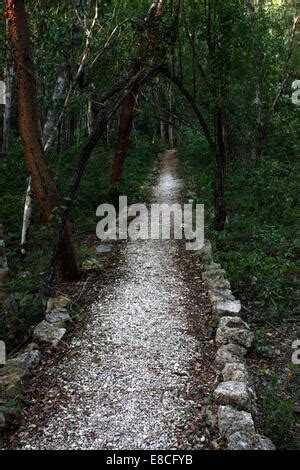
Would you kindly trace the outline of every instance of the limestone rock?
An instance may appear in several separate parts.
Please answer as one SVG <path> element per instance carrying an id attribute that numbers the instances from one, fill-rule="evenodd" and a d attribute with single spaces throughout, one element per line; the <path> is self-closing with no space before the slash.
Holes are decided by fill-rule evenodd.
<path id="1" fill-rule="evenodd" d="M 224 301 L 233 301 L 236 299 L 235 298 L 230 290 L 226 289 L 209 289 L 208 292 L 208 296 L 212 304 L 213 304 Z"/>
<path id="2" fill-rule="evenodd" d="M 57 309 L 53 310 L 47 314 L 46 315 L 46 321 L 52 324 L 56 324 L 58 323 L 64 325 L 64 324 L 72 321 L 69 313 L 67 309 L 66 309 L 60 308 L 62 309 Z"/>
<path id="3" fill-rule="evenodd" d="M 212 290 L 216 289 L 217 290 L 230 290 L 231 288 L 231 286 L 229 280 L 224 278 L 225 279 L 208 279 L 207 281 L 208 287 Z"/>
<path id="4" fill-rule="evenodd" d="M 26 370 L 30 370 L 36 366 L 40 361 L 41 359 L 41 355 L 40 351 L 36 350 L 31 350 L 33 351 L 28 351 L 21 354 L 15 358 L 11 359 L 6 363 L 11 364 Z"/>
<path id="5" fill-rule="evenodd" d="M 258 434 L 253 434 L 243 431 L 241 432 L 237 432 L 231 435 L 228 439 L 228 450 L 276 450 L 272 442 L 267 438 Z"/>
<path id="6" fill-rule="evenodd" d="M 230 343 L 235 343 L 240 345 L 246 348 L 250 348 L 254 339 L 254 335 L 251 331 L 247 323 L 246 323 L 239 317 L 233 317 L 227 316 L 221 318 L 219 327 L 216 334 L 216 343 L 219 345 L 224 345 Z"/>
<path id="7" fill-rule="evenodd" d="M 70 298 L 66 296 L 61 295 L 61 296 L 50 298 L 48 299 L 47 306 L 47 312 L 49 312 L 56 309 L 63 308 L 67 307 L 71 302 Z"/>
<path id="8" fill-rule="evenodd" d="M 0 371 L 0 428 L 9 427 L 14 423 L 19 422 L 22 416 L 21 409 L 21 405 L 24 400 L 24 386 L 27 386 L 26 380 L 27 376 L 26 371 L 11 364 L 6 364 Z"/>
<path id="9" fill-rule="evenodd" d="M 205 270 L 208 271 L 212 271 L 221 270 L 221 265 L 218 263 L 213 262 L 205 264 Z M 223 271 L 225 272 L 224 269 Z"/>
<path id="10" fill-rule="evenodd" d="M 221 279 L 225 278 L 226 274 L 226 271 L 223 269 L 210 269 L 212 270 L 207 270 L 202 273 L 202 280 L 215 279 Z"/>
<path id="11" fill-rule="evenodd" d="M 228 437 L 233 434 L 240 431 L 245 431 L 251 434 L 255 434 L 255 428 L 254 424 L 253 419 L 250 413 L 243 411 L 239 411 L 234 408 L 230 406 L 226 406 L 220 405 L 218 411 L 218 425 L 220 433 L 222 437 Z"/>
<path id="12" fill-rule="evenodd" d="M 198 250 L 194 253 L 199 257 L 202 262 L 211 262 L 212 260 L 212 246 L 210 241 L 205 239 L 203 247 L 199 250 Z"/>
<path id="13" fill-rule="evenodd" d="M 66 328 L 61 328 L 47 322 L 44 320 L 36 326 L 34 330 L 34 337 L 38 342 L 50 344 L 53 347 L 57 347 L 62 339 L 66 332 Z"/>
<path id="14" fill-rule="evenodd" d="M 240 313 L 241 308 L 241 304 L 239 300 L 233 300 L 235 301 L 229 300 L 220 300 L 214 304 L 212 309 L 213 313 L 217 315 L 218 316 L 224 316 L 222 315 L 231 316 L 235 316 Z"/>
<path id="15" fill-rule="evenodd" d="M 247 353 L 247 349 L 239 345 L 231 343 L 224 345 L 219 348 L 216 355 L 216 360 L 217 364 L 225 366 L 228 363 L 243 363 L 244 361 L 244 357 Z"/>
<path id="16" fill-rule="evenodd" d="M 14 399 L 22 394 L 22 385 L 26 378 L 26 372 L 23 368 L 17 367 L 13 365 L 8 363 L 0 371 L 0 386 L 1 398 Z"/>
<path id="17" fill-rule="evenodd" d="M 246 368 L 244 364 L 236 362 L 237 363 L 227 363 L 224 368 L 222 372 L 222 375 L 225 382 L 228 381 L 234 381 L 248 383 L 249 381 L 249 376 Z"/>
<path id="18" fill-rule="evenodd" d="M 236 406 L 240 409 L 248 411 L 252 410 L 253 395 L 253 391 L 243 382 L 230 381 L 220 383 L 214 392 L 214 398 L 217 403 L 221 405 L 227 405 Z"/>

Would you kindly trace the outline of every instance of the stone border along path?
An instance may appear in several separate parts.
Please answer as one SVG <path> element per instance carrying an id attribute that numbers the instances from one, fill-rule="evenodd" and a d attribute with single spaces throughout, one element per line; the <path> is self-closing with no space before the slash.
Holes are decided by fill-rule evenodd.
<path id="1" fill-rule="evenodd" d="M 207 285 L 213 316 L 219 323 L 215 340 L 219 348 L 216 355 L 216 364 L 223 366 L 223 380 L 214 391 L 214 401 L 219 406 L 217 419 L 220 436 L 226 439 L 229 450 L 271 450 L 276 449 L 270 440 L 256 433 L 253 417 L 256 413 L 256 398 L 246 366 L 245 356 L 253 341 L 253 334 L 247 324 L 240 317 L 241 304 L 232 294 L 229 281 L 220 265 L 213 262 L 211 242 L 205 241 L 204 247 L 196 254 L 201 263 L 202 279 Z M 126 370 L 144 367 L 138 356 L 134 358 L 131 349 L 118 359 L 114 350 L 120 346 L 120 342 L 131 343 L 133 339 L 126 332 L 129 317 L 124 317 L 123 304 L 129 301 L 133 304 L 135 285 L 130 278 L 132 272 L 151 259 L 155 271 L 159 273 L 162 263 L 171 281 L 167 289 L 180 289 L 174 295 L 182 299 L 181 295 L 186 295 L 174 280 L 174 272 L 167 267 L 173 260 L 172 253 L 166 256 L 164 249 L 149 245 L 147 250 L 129 242 L 127 250 L 135 260 L 129 268 L 129 281 L 125 279 L 123 289 L 129 293 L 118 301 L 114 290 L 102 301 L 109 313 L 101 311 L 98 321 L 91 320 L 90 328 L 106 328 L 110 337 L 107 345 L 102 343 L 101 347 L 109 348 L 104 352 L 113 365 L 116 359 L 121 361 L 113 374 L 103 368 L 104 382 L 108 383 L 109 379 L 117 380 L 112 401 L 112 413 L 102 423 L 112 441 L 117 427 L 108 425 L 117 411 L 118 402 L 123 399 L 122 390 L 118 390 L 118 380 L 126 388 L 130 385 L 120 377 L 119 370 L 124 365 Z M 68 308 L 71 300 L 66 297 L 60 296 L 48 300 L 46 319 L 34 328 L 33 337 L 35 343 L 31 344 L 18 356 L 8 361 L 6 366 L 0 370 L 0 433 L 20 413 L 23 397 L 23 386 L 32 370 L 40 362 L 42 355 L 37 346 L 45 344 L 55 348 L 60 344 L 72 320 Z M 157 388 L 161 388 L 164 405 L 156 404 L 150 413 L 161 413 L 167 422 L 171 414 L 178 414 L 173 407 L 176 400 L 172 389 L 179 390 L 189 385 L 187 368 L 189 355 L 196 359 L 197 344 L 186 332 L 185 320 L 159 316 L 151 322 L 149 336 L 158 334 L 154 321 L 160 325 L 167 321 L 167 327 L 174 331 L 182 331 L 180 338 L 182 343 L 177 343 L 176 334 L 162 336 L 158 347 L 163 354 L 152 363 L 150 349 L 145 358 L 148 369 L 146 376 L 148 384 L 155 383 Z M 148 422 L 150 428 L 139 429 L 135 435 L 131 428 L 137 409 L 135 405 L 127 414 L 128 423 L 123 424 L 129 435 L 128 441 L 120 439 L 117 448 L 134 448 L 139 433 L 150 434 L 151 428 L 156 428 L 156 442 L 144 444 L 143 439 L 139 443 L 139 448 L 163 449 L 174 445 L 171 429 L 167 430 L 154 418 Z M 65 448 L 60 439 L 51 441 L 57 430 L 57 425 L 62 426 L 65 419 L 70 429 L 79 419 L 82 412 L 71 408 L 66 414 L 67 403 L 59 416 L 53 415 L 44 436 L 25 435 L 21 448 L 25 447 L 28 438 L 27 448 Z M 179 183 L 167 170 L 154 190 L 154 197 L 157 202 L 164 202 L 172 196 L 178 197 Z M 72 388 L 87 389 L 94 386 L 95 373 L 88 374 L 89 362 L 89 356 L 81 364 L 89 379 L 74 374 Z M 68 436 L 69 448 L 74 448 L 74 439 L 79 439 L 78 448 L 102 448 L 103 442 L 82 438 L 82 430 L 75 426 L 75 435 Z M 168 304 L 163 301 L 166 291 L 161 287 L 161 278 L 157 284 L 149 284 L 155 290 L 153 299 L 155 311 L 162 309 L 168 313 Z M 132 381 L 132 399 L 136 401 L 142 421 L 148 418 L 143 412 L 149 400 L 142 395 L 146 393 L 152 394 L 152 390 L 142 389 L 137 397 Z M 139 335 L 145 321 L 138 305 L 134 306 L 132 333 Z M 66 374 L 65 370 L 80 367 L 77 361 L 70 366 L 67 358 L 62 364 L 53 367 L 49 375 Z M 83 333 L 83 339 L 73 338 L 74 347 L 82 341 L 86 348 L 98 341 L 97 335 Z M 86 429 L 91 436 L 99 422 L 99 414 L 94 416 L 89 404 L 85 412 L 94 419 L 93 429 Z M 171 374 L 167 381 L 160 377 L 158 364 L 166 362 L 164 374 Z M 149 265 L 138 281 L 149 279 Z M 178 400 L 177 404 L 185 413 L 189 407 Z M 93 310 L 96 315 L 102 307 L 95 302 Z M 171 370 L 173 366 L 179 380 L 174 380 Z M 138 348 L 150 340 L 146 337 L 141 340 Z M 175 345 L 174 353 L 176 362 L 168 350 Z M 112 312 L 108 310 L 113 298 L 115 303 Z M 16 403 L 13 409 L 7 406 L 8 401 Z M 99 395 L 99 403 L 107 398 Z M 120 315 L 111 315 L 117 310 L 121 311 Z M 179 415 L 174 421 L 178 425 Z M 147 304 L 147 312 L 152 309 Z M 89 399 L 94 404 L 94 396 Z M 117 328 L 121 322 L 121 331 Z M 68 388 L 68 381 L 63 388 Z M 168 390 L 163 390 L 167 383 Z M 113 342 L 113 334 L 117 335 Z"/>
<path id="2" fill-rule="evenodd" d="M 216 355 L 216 363 L 223 368 L 222 372 L 223 380 L 214 391 L 214 399 L 218 407 L 218 426 L 220 435 L 227 440 L 227 446 L 229 450 L 275 450 L 273 443 L 267 438 L 256 433 L 253 417 L 257 414 L 256 401 L 256 396 L 252 386 L 250 377 L 247 370 L 245 357 L 253 342 L 254 336 L 249 327 L 240 317 L 241 305 L 240 301 L 235 299 L 231 291 L 230 283 L 226 276 L 226 271 L 218 264 L 213 262 L 211 241 L 206 240 L 202 249 L 197 253 L 202 263 L 202 279 L 206 281 L 208 288 L 208 293 L 212 306 L 213 315 L 219 324 L 216 334 L 215 340 L 219 348 Z"/>

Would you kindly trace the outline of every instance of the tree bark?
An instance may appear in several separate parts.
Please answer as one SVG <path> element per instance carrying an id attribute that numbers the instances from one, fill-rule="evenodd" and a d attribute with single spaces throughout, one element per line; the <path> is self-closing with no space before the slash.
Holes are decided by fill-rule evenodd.
<path id="1" fill-rule="evenodd" d="M 43 128 L 43 133 L 42 137 L 43 141 L 44 153 L 46 154 L 53 142 L 56 134 L 55 130 L 56 124 L 56 117 L 55 110 L 62 95 L 65 87 L 65 74 L 63 70 L 59 76 L 56 83 L 52 97 L 52 105 L 48 110 L 46 119 L 45 124 Z M 21 253 L 24 254 L 26 253 L 25 246 L 27 239 L 27 235 L 30 227 L 31 221 L 32 210 L 33 200 L 33 194 L 31 180 L 29 176 L 25 199 L 23 214 L 23 219 L 21 237 Z"/>
<path id="2" fill-rule="evenodd" d="M 118 181 L 121 175 L 123 164 L 125 159 L 129 144 L 129 140 L 133 122 L 133 118 L 136 100 L 138 95 L 139 90 L 139 86 L 137 83 L 133 88 L 131 93 L 127 97 L 124 101 L 121 107 L 120 112 L 120 118 L 118 138 L 115 156 L 112 168 L 111 179 L 111 183 L 114 184 Z M 131 69 L 129 75 L 129 82 L 141 69 L 141 64 L 138 60 L 134 60 L 131 66 Z"/>
<path id="3" fill-rule="evenodd" d="M 53 92 L 51 104 L 50 108 L 48 110 L 47 115 L 43 129 L 43 142 L 44 148 L 45 154 L 51 146 L 54 140 L 56 134 L 55 129 L 56 131 L 56 109 L 65 89 L 66 79 L 65 75 L 65 71 L 66 70 L 62 69 L 59 75 Z"/>
<path id="4" fill-rule="evenodd" d="M 3 299 L 5 291 L 5 287 L 7 282 L 9 278 L 9 271 L 7 261 L 7 259 L 5 255 L 5 251 L 4 236 L 3 225 L 4 224 L 0 223 L 0 300 Z"/>
<path id="5" fill-rule="evenodd" d="M 10 131 L 10 125 L 12 105 L 12 91 L 13 79 L 14 71 L 12 66 L 8 65 L 5 73 L 6 97 L 6 101 L 4 106 L 3 121 L 3 130 L 2 153 L 2 157 L 5 162 L 8 158 L 8 150 Z"/>
<path id="6" fill-rule="evenodd" d="M 216 117 L 217 150 L 215 156 L 214 185 L 214 207 L 215 211 L 214 220 L 214 226 L 215 230 L 223 230 L 226 220 L 226 211 L 225 192 L 226 170 L 226 152 L 224 130 L 224 119 L 222 109 L 218 109 Z"/>
<path id="7" fill-rule="evenodd" d="M 210 129 L 201 111 L 194 98 L 181 81 L 179 77 L 173 75 L 169 70 L 164 68 L 162 71 L 167 78 L 176 85 L 182 94 L 190 104 L 196 115 L 209 146 L 211 155 L 215 166 L 214 173 L 214 207 L 215 213 L 214 228 L 217 230 L 223 230 L 226 219 L 225 183 L 226 175 L 226 151 L 224 131 L 224 118 L 222 109 L 220 108 L 216 110 L 215 126 L 216 142 L 214 140 L 211 134 Z"/>
<path id="8" fill-rule="evenodd" d="M 163 142 L 168 143 L 169 143 L 169 120 L 168 122 L 169 117 L 164 111 L 164 109 L 162 109 L 160 115 L 161 113 L 160 126 L 160 135 Z"/>
<path id="9" fill-rule="evenodd" d="M 18 94 L 19 125 L 24 155 L 28 171 L 31 178 L 32 186 L 37 202 L 42 212 L 43 220 L 47 223 L 50 215 L 54 208 L 60 206 L 61 200 L 55 183 L 47 165 L 39 127 L 36 83 L 32 55 L 29 30 L 25 8 L 24 0 L 5 0 L 6 8 L 6 16 L 8 20 L 10 36 L 12 43 Z M 72 280 L 79 279 L 80 275 L 74 242 L 69 223 L 64 231 L 62 244 L 58 256 L 58 270 L 61 277 L 65 280 Z"/>
<path id="10" fill-rule="evenodd" d="M 0 102 L 0 146 L 1 152 L 0 156 L 4 163 L 5 165 L 5 161 L 3 158 L 2 152 L 3 142 L 3 130 L 4 116 L 5 104 L 2 104 L 2 99 Z M 2 87 L 0 90 L 0 94 L 2 95 Z M 1 87 L 1 83 L 0 85 Z"/>
<path id="11" fill-rule="evenodd" d="M 130 134 L 132 129 L 135 106 L 139 90 L 138 83 L 133 88 L 131 92 L 123 103 L 120 112 L 120 120 L 118 138 L 115 156 L 112 168 L 111 179 L 111 183 L 114 184 L 118 181 L 121 175 L 123 165 L 129 145 Z M 154 0 L 144 19 L 144 27 L 147 29 L 152 20 L 159 21 L 159 18 L 163 15 L 166 5 L 166 0 Z M 129 82 L 142 68 L 142 63 L 137 59 L 133 59 L 129 73 Z M 179 10 L 180 4 L 180 0 L 177 0 L 177 10 Z"/>

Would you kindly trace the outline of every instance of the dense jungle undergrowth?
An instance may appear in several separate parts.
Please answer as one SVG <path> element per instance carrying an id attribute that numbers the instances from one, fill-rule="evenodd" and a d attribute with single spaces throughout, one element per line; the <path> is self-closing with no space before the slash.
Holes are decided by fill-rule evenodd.
<path id="1" fill-rule="evenodd" d="M 227 270 L 236 296 L 241 299 L 244 316 L 256 332 L 255 342 L 251 355 L 253 373 L 257 381 L 262 418 L 262 430 L 274 440 L 279 448 L 299 448 L 299 429 L 295 424 L 296 419 L 293 410 L 293 402 L 299 400 L 300 376 L 296 366 L 291 363 L 292 343 L 300 334 L 299 313 L 297 302 L 297 282 L 299 246 L 298 229 L 298 203 L 297 190 L 299 178 L 295 169 L 295 159 L 299 152 L 298 128 L 297 121 L 300 117 L 294 114 L 294 126 L 282 126 L 280 137 L 274 128 L 266 153 L 256 160 L 249 155 L 241 160 L 237 153 L 228 166 L 228 175 L 226 193 L 229 214 L 223 232 L 213 230 L 213 187 L 212 183 L 213 167 L 206 144 L 201 138 L 197 139 L 191 131 L 186 131 L 186 137 L 180 149 L 181 169 L 188 195 L 194 203 L 205 204 L 205 236 L 213 241 L 215 258 Z"/>

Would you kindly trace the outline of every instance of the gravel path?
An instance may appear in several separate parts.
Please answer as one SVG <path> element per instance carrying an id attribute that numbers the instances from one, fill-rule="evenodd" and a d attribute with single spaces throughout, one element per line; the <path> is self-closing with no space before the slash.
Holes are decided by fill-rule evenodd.
<path id="1" fill-rule="evenodd" d="M 135 241 L 122 245 L 122 262 L 117 265 L 120 274 L 99 296 L 92 306 L 90 314 L 82 332 L 71 339 L 69 353 L 59 363 L 49 368 L 45 373 L 50 385 L 47 394 L 48 402 L 63 396 L 55 410 L 45 415 L 42 423 L 31 424 L 19 432 L 17 447 L 25 449 L 144 449 L 203 448 L 206 437 L 197 432 L 192 444 L 184 437 L 178 438 L 178 432 L 185 429 L 191 417 L 199 414 L 201 407 L 197 393 L 191 394 L 189 390 L 197 390 L 199 383 L 192 372 L 192 365 L 203 362 L 201 341 L 193 329 L 191 315 L 200 321 L 201 309 L 196 302 L 180 262 L 182 246 L 177 241 Z M 176 162 L 173 152 L 168 152 L 164 155 L 162 167 L 157 184 L 153 191 L 153 198 L 158 202 L 174 202 L 179 200 L 181 183 L 176 178 Z"/>

